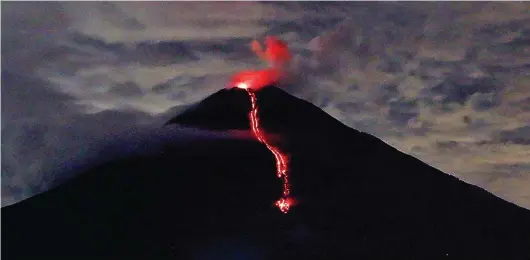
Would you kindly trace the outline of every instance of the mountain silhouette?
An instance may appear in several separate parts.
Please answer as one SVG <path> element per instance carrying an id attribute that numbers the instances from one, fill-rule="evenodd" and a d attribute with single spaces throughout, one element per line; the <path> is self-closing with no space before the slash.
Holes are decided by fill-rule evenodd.
<path id="1" fill-rule="evenodd" d="M 163 128 L 191 127 L 234 134 L 234 138 L 196 140 L 183 143 L 168 142 L 150 154 L 134 155 L 95 165 L 78 177 L 56 188 L 2 209 L 2 255 L 3 259 L 52 258 L 56 259 L 103 258 L 182 259 L 499 259 L 530 259 L 530 211 L 505 201 L 478 187 L 466 183 L 399 151 L 373 136 L 351 129 L 310 103 L 295 97 L 272 85 L 257 92 L 261 128 L 275 138 L 276 144 L 289 155 L 291 190 L 296 203 L 288 214 L 281 213 L 273 204 L 281 193 L 281 180 L 276 177 L 274 158 L 264 145 L 253 139 L 237 137 L 235 130 L 249 131 L 250 100 L 242 89 L 222 89 L 171 119 Z"/>

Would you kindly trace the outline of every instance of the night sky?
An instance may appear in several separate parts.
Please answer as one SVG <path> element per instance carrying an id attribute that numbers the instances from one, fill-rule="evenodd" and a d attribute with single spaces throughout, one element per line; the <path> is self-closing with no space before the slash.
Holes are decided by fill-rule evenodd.
<path id="1" fill-rule="evenodd" d="M 262 39 L 266 35 L 276 35 L 288 42 L 295 56 L 291 70 L 295 84 L 286 89 L 290 93 L 310 101 L 349 126 L 373 134 L 391 145 L 459 178 L 484 188 L 499 196 L 530 209 L 530 4 L 518 2 L 487 3 L 469 2 L 456 3 L 442 2 L 419 3 L 385 2 L 305 2 L 261 3 L 253 2 L 2 2 L 2 168 L 2 205 L 10 204 L 43 191 L 67 178 L 53 173 L 55 168 L 76 157 L 80 158 L 98 149 L 107 138 L 134 127 L 144 129 L 158 127 L 170 116 L 222 88 L 233 73 L 246 68 L 263 66 L 248 48 L 252 38 Z"/>

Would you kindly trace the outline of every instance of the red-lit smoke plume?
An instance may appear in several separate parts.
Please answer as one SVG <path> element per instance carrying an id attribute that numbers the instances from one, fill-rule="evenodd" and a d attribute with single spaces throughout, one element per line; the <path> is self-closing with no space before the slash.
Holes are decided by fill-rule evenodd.
<path id="1" fill-rule="evenodd" d="M 253 52 L 266 62 L 272 67 L 282 70 L 288 65 L 292 58 L 291 54 L 286 43 L 273 36 L 267 36 L 265 40 L 266 49 L 264 50 L 259 42 L 255 40 L 251 42 L 251 48 Z"/>
<path id="2" fill-rule="evenodd" d="M 268 63 L 271 68 L 260 70 L 253 70 L 243 71 L 233 76 L 230 82 L 230 87 L 236 87 L 246 90 L 250 98 L 251 104 L 251 110 L 249 114 L 250 127 L 255 137 L 269 149 L 274 156 L 276 161 L 276 169 L 277 177 L 282 179 L 283 183 L 283 192 L 282 196 L 275 204 L 283 213 L 287 213 L 292 205 L 293 199 L 289 197 L 290 193 L 290 185 L 288 177 L 288 157 L 277 148 L 269 143 L 259 125 L 258 101 L 255 92 L 264 87 L 278 82 L 281 78 L 283 74 L 283 70 L 291 59 L 291 55 L 286 44 L 275 37 L 270 36 L 265 39 L 267 48 L 264 52 L 258 41 L 252 41 L 252 49 L 257 55 Z"/>
<path id="3" fill-rule="evenodd" d="M 292 56 L 286 43 L 272 36 L 267 36 L 265 40 L 266 49 L 264 50 L 259 42 L 255 40 L 251 43 L 251 48 L 256 55 L 266 62 L 270 68 L 259 70 L 246 70 L 235 74 L 231 79 L 228 88 L 237 87 L 247 89 L 258 90 L 266 86 L 279 82 L 285 75 L 285 71 L 291 61 Z"/>

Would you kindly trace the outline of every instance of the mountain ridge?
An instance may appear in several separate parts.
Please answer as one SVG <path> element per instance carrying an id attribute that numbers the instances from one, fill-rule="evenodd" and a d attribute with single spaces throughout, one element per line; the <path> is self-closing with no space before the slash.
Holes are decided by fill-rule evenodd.
<path id="1" fill-rule="evenodd" d="M 249 139 L 197 140 L 185 144 L 168 143 L 150 155 L 133 156 L 94 166 L 79 177 L 55 189 L 2 209 L 3 256 L 10 259 L 44 256 L 55 258 L 129 256 L 153 259 L 227 259 L 239 258 L 262 259 L 346 259 L 359 258 L 420 259 L 430 258 L 529 259 L 530 253 L 530 211 L 505 201 L 480 188 L 461 181 L 399 151 L 373 136 L 348 127 L 308 102 L 294 97 L 275 87 L 267 87 L 257 92 L 261 123 L 264 130 L 279 137 L 276 142 L 290 157 L 290 177 L 292 194 L 297 202 L 288 214 L 282 214 L 272 204 L 281 193 L 281 182 L 275 175 L 273 155 L 258 141 Z M 180 125 L 211 130 L 248 129 L 248 114 L 250 107 L 247 94 L 239 89 L 223 89 L 168 121 L 164 127 Z"/>

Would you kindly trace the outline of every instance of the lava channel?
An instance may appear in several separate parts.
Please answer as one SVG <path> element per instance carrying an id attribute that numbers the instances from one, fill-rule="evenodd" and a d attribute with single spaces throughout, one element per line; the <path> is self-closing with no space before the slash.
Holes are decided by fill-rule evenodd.
<path id="1" fill-rule="evenodd" d="M 251 110 L 249 114 L 251 129 L 255 137 L 268 148 L 274 156 L 276 161 L 276 167 L 277 177 L 282 179 L 283 183 L 283 194 L 281 198 L 274 203 L 279 208 L 281 212 L 286 213 L 289 211 L 293 201 L 289 196 L 290 194 L 290 186 L 288 176 L 288 159 L 286 155 L 282 154 L 280 150 L 268 143 L 262 132 L 259 127 L 258 107 L 257 102 L 257 98 L 255 94 L 252 89 L 248 88 L 244 88 L 248 94 L 250 98 L 251 104 Z"/>

